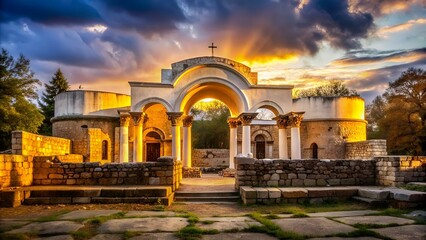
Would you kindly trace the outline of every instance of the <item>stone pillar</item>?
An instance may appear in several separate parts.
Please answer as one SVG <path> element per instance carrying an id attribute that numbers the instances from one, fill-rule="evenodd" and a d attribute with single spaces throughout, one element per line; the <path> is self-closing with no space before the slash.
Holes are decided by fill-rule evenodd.
<path id="1" fill-rule="evenodd" d="M 243 126 L 242 129 L 242 153 L 244 157 L 247 157 L 250 152 L 250 145 L 251 141 L 250 136 L 251 136 L 250 125 L 252 121 L 257 115 L 259 113 L 243 113 L 239 115 L 239 118 Z"/>
<path id="2" fill-rule="evenodd" d="M 127 162 L 129 162 L 129 158 L 128 133 L 128 128 L 130 121 L 130 116 L 128 112 L 123 112 L 119 111 L 120 117 L 120 136 L 119 155 L 119 159 L 120 163 Z"/>
<path id="3" fill-rule="evenodd" d="M 134 122 L 134 132 L 133 153 L 133 162 L 143 162 L 143 124 L 146 117 L 145 113 L 141 112 L 130 112 L 130 114 Z"/>
<path id="4" fill-rule="evenodd" d="M 180 128 L 182 112 L 167 112 L 168 118 L 168 119 L 171 123 L 172 127 L 171 132 L 172 130 L 172 156 L 177 160 L 181 160 L 181 145 Z"/>
<path id="5" fill-rule="evenodd" d="M 183 153 L 182 155 L 183 167 L 192 167 L 192 140 L 191 131 L 193 120 L 193 116 L 187 115 L 182 118 L 183 128 Z"/>
<path id="6" fill-rule="evenodd" d="M 292 112 L 287 115 L 288 117 L 288 124 L 291 128 L 291 156 L 292 160 L 297 159 L 301 159 L 301 153 L 300 132 L 300 125 L 303 119 L 303 116 L 304 112 Z"/>
<path id="7" fill-rule="evenodd" d="M 280 115 L 274 118 L 276 120 L 278 129 L 279 137 L 279 159 L 288 159 L 288 152 L 287 139 L 287 135 L 286 130 L 288 122 L 288 118 L 287 117 L 283 115 Z"/>
<path id="8" fill-rule="evenodd" d="M 230 149 L 229 164 L 229 168 L 234 169 L 235 167 L 234 158 L 237 154 L 237 127 L 239 123 L 239 120 L 236 118 L 228 118 L 228 124 L 230 128 L 230 146 L 229 144 Z"/>

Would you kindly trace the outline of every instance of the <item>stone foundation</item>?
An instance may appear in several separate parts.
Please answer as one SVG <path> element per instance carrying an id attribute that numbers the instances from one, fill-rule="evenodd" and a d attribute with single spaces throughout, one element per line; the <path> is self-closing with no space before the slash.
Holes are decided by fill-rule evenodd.
<path id="1" fill-rule="evenodd" d="M 8 154 L 0 154 L 0 189 L 10 187 L 29 186 L 32 184 L 33 178 L 33 157 L 29 156 L 16 155 Z"/>
<path id="2" fill-rule="evenodd" d="M 426 182 L 426 156 L 388 156 L 386 157 L 376 157 L 376 181 L 377 185 L 392 186 L 400 186 L 405 184 L 409 182 Z"/>
<path id="3" fill-rule="evenodd" d="M 386 140 L 366 140 L 368 141 L 352 142 L 347 142 L 345 145 L 346 149 L 345 154 L 345 159 L 373 159 L 374 157 L 381 156 L 385 156 L 387 155 L 386 144 Z"/>
<path id="4" fill-rule="evenodd" d="M 197 167 L 193 167 L 189 168 L 187 167 L 183 167 L 182 170 L 183 178 L 201 178 L 202 174 L 201 168 Z"/>
<path id="5" fill-rule="evenodd" d="M 175 161 L 170 157 L 160 157 L 157 162 L 125 163 L 120 163 L 102 164 L 97 162 L 93 163 L 88 162 L 80 163 L 69 163 L 61 162 L 55 163 L 51 161 L 51 157 L 34 157 L 34 164 L 33 185 L 134 185 L 157 186 L 161 185 L 172 186 L 173 191 L 178 188 L 181 180 L 182 166 L 180 161 Z"/>
<path id="6" fill-rule="evenodd" d="M 246 158 L 236 157 L 235 159 L 237 172 L 236 177 L 236 189 L 240 186 L 253 186 L 257 187 L 276 186 L 308 187 L 317 186 L 337 186 L 360 185 L 375 185 L 375 160 L 362 161 L 348 160 L 259 160 L 252 158 Z"/>

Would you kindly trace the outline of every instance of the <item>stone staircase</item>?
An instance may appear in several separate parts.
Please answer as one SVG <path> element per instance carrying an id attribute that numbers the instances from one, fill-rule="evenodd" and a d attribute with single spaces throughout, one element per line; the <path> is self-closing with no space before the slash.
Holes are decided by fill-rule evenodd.
<path id="1" fill-rule="evenodd" d="M 190 192 L 176 191 L 175 194 L 175 202 L 196 203 L 236 203 L 239 201 L 240 197 L 238 192 L 237 191 L 211 192 Z"/>
<path id="2" fill-rule="evenodd" d="M 375 207 L 384 207 L 389 205 L 393 207 L 400 208 L 421 207 L 425 205 L 426 201 L 426 193 L 397 188 L 366 188 L 360 187 L 358 190 L 358 195 L 352 197 L 356 200 L 364 202 L 369 204 Z"/>

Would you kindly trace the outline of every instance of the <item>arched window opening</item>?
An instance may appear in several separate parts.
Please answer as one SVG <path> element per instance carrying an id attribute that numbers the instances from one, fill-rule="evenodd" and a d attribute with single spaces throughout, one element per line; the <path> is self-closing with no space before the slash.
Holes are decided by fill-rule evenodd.
<path id="1" fill-rule="evenodd" d="M 311 145 L 312 153 L 312 159 L 318 159 L 318 145 L 316 143 L 312 143 Z"/>
<path id="2" fill-rule="evenodd" d="M 265 157 L 266 150 L 266 146 L 265 137 L 262 135 L 260 134 L 255 137 L 255 142 L 256 158 L 259 159 L 264 159 Z"/>
<path id="3" fill-rule="evenodd" d="M 108 160 L 108 142 L 107 140 L 103 140 L 102 143 L 102 160 Z"/>

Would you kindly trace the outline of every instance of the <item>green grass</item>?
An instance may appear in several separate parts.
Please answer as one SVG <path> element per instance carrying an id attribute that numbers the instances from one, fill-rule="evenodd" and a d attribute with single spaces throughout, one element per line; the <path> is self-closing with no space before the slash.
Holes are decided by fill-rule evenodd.
<path id="1" fill-rule="evenodd" d="M 392 239 L 379 234 L 379 233 L 373 231 L 368 229 L 363 228 L 347 233 L 340 233 L 335 235 L 329 236 L 326 237 L 330 237 L 334 236 L 339 237 L 348 238 L 367 237 L 373 237 L 386 240 L 392 240 Z"/>
<path id="2" fill-rule="evenodd" d="M 353 226 L 359 229 L 365 229 L 378 228 L 393 227 L 400 226 L 400 225 L 395 223 L 387 224 L 364 224 L 356 223 L 358 224 L 354 224 Z"/>
<path id="3" fill-rule="evenodd" d="M 136 236 L 140 235 L 139 233 L 131 231 L 125 231 L 123 234 L 123 239 L 126 240 Z"/>
<path id="4" fill-rule="evenodd" d="M 305 239 L 304 237 L 296 233 L 287 231 L 284 231 L 277 225 L 270 220 L 262 216 L 261 214 L 257 213 L 253 213 L 249 215 L 249 216 L 257 221 L 263 225 L 261 226 L 250 226 L 246 231 L 252 232 L 256 232 L 265 233 L 276 237 L 280 239 L 291 239 L 298 240 Z"/>
<path id="5" fill-rule="evenodd" d="M 401 188 L 403 188 L 409 190 L 415 191 L 426 192 L 426 186 L 422 185 L 415 185 L 409 184 L 411 185 L 406 185 Z"/>
<path id="6" fill-rule="evenodd" d="M 411 210 L 390 208 L 380 210 L 378 213 L 369 214 L 371 215 L 382 216 L 389 216 L 400 217 L 404 217 L 403 214 L 405 214 L 409 212 Z"/>
<path id="7" fill-rule="evenodd" d="M 58 220 L 59 216 L 60 216 L 69 212 L 71 211 L 69 210 L 61 210 L 59 211 L 52 214 L 53 215 L 45 216 L 41 217 L 33 221 L 38 222 L 45 222 L 54 221 Z"/>
<path id="8" fill-rule="evenodd" d="M 174 235 L 180 239 L 187 240 L 192 240 L 201 239 L 202 235 L 207 234 L 217 234 L 220 232 L 217 230 L 203 230 L 197 227 L 193 226 L 186 226 L 177 232 L 177 233 Z"/>
<path id="9" fill-rule="evenodd" d="M 206 225 L 212 224 L 216 221 L 209 220 L 206 220 L 199 222 L 203 224 Z"/>
<path id="10" fill-rule="evenodd" d="M 307 214 L 303 213 L 298 213 L 294 214 L 290 217 L 293 218 L 305 218 L 309 217 Z"/>

